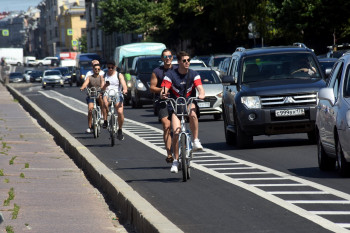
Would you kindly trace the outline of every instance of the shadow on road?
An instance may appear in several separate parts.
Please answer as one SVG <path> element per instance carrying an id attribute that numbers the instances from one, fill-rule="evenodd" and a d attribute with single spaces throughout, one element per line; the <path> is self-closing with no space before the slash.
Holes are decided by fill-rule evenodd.
<path id="1" fill-rule="evenodd" d="M 334 170 L 336 169 L 329 171 L 322 171 L 317 167 L 306 167 L 304 168 L 288 169 L 290 172 L 300 177 L 309 178 L 318 178 L 335 179 L 339 179 L 340 177 L 336 171 Z"/>

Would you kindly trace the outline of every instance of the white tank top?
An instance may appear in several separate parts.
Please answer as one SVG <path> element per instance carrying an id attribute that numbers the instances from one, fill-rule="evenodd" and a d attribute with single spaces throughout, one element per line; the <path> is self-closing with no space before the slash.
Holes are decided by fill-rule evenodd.
<path id="1" fill-rule="evenodd" d="M 122 89 L 120 84 L 119 77 L 118 79 L 119 74 L 118 72 L 114 72 L 116 73 L 110 76 L 109 77 L 108 72 L 106 72 L 105 75 L 105 82 L 108 81 L 109 81 L 110 85 L 106 88 L 107 93 L 108 91 L 109 90 L 114 89 L 120 92 L 121 92 L 121 88 Z"/>

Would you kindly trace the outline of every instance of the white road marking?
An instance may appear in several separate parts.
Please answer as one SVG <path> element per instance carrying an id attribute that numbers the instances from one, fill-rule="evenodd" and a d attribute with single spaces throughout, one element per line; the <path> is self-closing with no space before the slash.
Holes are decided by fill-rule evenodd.
<path id="1" fill-rule="evenodd" d="M 346 193 L 300 178 L 279 171 L 230 156 L 205 148 L 203 153 L 207 153 L 215 155 L 222 159 L 206 160 L 193 160 L 192 165 L 195 168 L 222 180 L 251 192 L 267 200 L 280 206 L 325 228 L 334 232 L 348 232 L 345 228 L 350 227 L 350 224 L 346 223 L 340 223 L 338 224 L 330 221 L 293 204 L 298 204 L 311 203 L 311 201 L 289 201 L 273 195 L 249 184 L 242 182 L 242 178 L 234 178 L 227 175 L 247 175 L 272 174 L 279 177 L 301 183 L 322 191 L 327 192 L 340 198 L 347 199 L 344 201 L 341 200 L 337 201 L 313 201 L 313 203 L 326 204 L 324 203 L 350 204 L 350 195 Z M 142 138 L 142 136 L 149 135 L 154 135 L 154 132 L 163 133 L 163 131 L 145 124 L 135 121 L 129 119 L 125 119 L 125 127 L 123 131 L 134 139 L 162 154 L 166 157 L 166 150 Z M 207 168 L 205 163 L 212 162 L 227 162 L 240 163 L 253 168 L 262 170 L 264 172 L 246 173 L 245 172 L 239 173 L 220 173 L 209 168 Z M 65 96 L 54 91 L 50 92 L 60 96 L 60 98 L 53 97 L 42 91 L 38 91 L 42 94 L 49 98 L 54 99 L 71 109 L 86 115 L 87 111 L 83 111 L 69 105 L 67 100 L 74 100 L 74 102 L 86 107 L 85 103 L 76 100 L 70 97 Z M 135 127 L 140 127 L 147 130 L 140 130 L 135 132 L 127 129 L 127 124 L 131 124 Z M 262 177 L 252 177 L 255 178 L 264 178 Z M 152 133 L 146 132 L 148 131 L 153 131 Z"/>
<path id="2" fill-rule="evenodd" d="M 296 194 L 294 195 L 307 194 L 329 194 L 323 191 L 270 191 L 272 192 L 267 192 L 267 193 L 275 195 L 291 195 Z"/>
<path id="3" fill-rule="evenodd" d="M 312 213 L 318 215 L 350 215 L 350 211 L 309 211 Z"/>

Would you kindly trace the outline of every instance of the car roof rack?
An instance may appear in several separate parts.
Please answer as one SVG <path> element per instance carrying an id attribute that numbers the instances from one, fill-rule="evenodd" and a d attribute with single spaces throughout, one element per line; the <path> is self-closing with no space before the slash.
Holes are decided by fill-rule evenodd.
<path id="1" fill-rule="evenodd" d="M 235 51 L 237 52 L 241 52 L 245 51 L 245 48 L 243 47 L 237 47 Z"/>

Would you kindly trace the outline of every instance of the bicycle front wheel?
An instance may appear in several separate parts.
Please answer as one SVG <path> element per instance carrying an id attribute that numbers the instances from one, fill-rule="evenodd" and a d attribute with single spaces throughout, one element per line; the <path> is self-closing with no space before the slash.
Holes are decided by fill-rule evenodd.
<path id="1" fill-rule="evenodd" d="M 93 130 L 94 138 L 97 138 L 98 136 L 98 128 L 97 123 L 98 125 L 97 120 L 97 112 L 98 111 L 94 110 L 92 112 L 92 120 Z"/>
<path id="2" fill-rule="evenodd" d="M 180 143 L 180 149 L 181 161 L 182 169 L 183 181 L 186 182 L 188 178 L 187 174 L 188 172 L 188 170 L 186 158 L 186 136 L 185 134 L 181 134 Z"/>
<path id="3" fill-rule="evenodd" d="M 115 119 L 114 114 L 111 115 L 110 124 L 110 132 L 111 146 L 113 147 L 115 144 Z"/>

